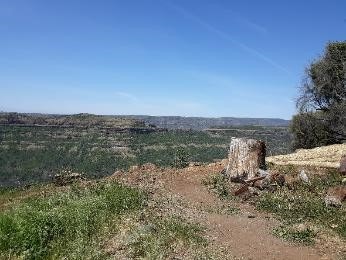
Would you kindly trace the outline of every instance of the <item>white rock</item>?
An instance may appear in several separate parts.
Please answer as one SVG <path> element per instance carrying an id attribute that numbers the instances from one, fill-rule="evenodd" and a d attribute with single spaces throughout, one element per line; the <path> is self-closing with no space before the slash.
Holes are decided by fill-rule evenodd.
<path id="1" fill-rule="evenodd" d="M 307 175 L 303 169 L 298 176 L 300 180 L 304 182 L 305 183 L 310 184 L 310 181 Z"/>

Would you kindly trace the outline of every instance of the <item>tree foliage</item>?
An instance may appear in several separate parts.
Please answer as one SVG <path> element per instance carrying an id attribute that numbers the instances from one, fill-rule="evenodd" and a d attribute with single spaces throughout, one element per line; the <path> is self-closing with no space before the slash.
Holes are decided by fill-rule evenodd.
<path id="1" fill-rule="evenodd" d="M 307 113 L 302 113 L 294 116 L 292 120 L 290 128 L 294 135 L 293 144 L 293 148 L 310 148 L 318 146 L 326 145 L 331 144 L 337 142 L 333 137 L 328 128 L 326 124 L 322 123 L 319 119 L 318 112 L 305 112 Z"/>
<path id="2" fill-rule="evenodd" d="M 310 64 L 306 70 L 304 79 L 300 90 L 300 94 L 297 100 L 297 106 L 299 113 L 292 119 L 291 129 L 294 136 L 294 148 L 311 148 L 316 146 L 342 142 L 346 140 L 346 41 L 342 42 L 332 42 L 327 44 L 324 54 Z"/>

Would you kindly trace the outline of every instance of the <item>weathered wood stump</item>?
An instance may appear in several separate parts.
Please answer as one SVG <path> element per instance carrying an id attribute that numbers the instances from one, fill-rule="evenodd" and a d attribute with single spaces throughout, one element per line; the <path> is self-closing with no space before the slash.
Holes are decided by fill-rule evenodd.
<path id="1" fill-rule="evenodd" d="M 228 159 L 228 164 L 226 170 L 226 176 L 230 178 L 232 182 L 233 181 L 244 181 L 256 177 L 258 173 L 259 169 L 265 169 L 265 161 L 266 149 L 265 142 L 252 139 L 240 138 L 233 138 L 230 144 L 230 147 Z"/>

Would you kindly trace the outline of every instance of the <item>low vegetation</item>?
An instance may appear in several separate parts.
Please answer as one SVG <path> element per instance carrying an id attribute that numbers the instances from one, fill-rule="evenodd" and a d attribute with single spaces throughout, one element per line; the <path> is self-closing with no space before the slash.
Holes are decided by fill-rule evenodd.
<path id="1" fill-rule="evenodd" d="M 246 195 L 243 199 L 253 198 L 251 200 L 259 210 L 272 213 L 280 220 L 282 224 L 274 229 L 274 234 L 290 241 L 305 244 L 312 244 L 319 231 L 326 232 L 331 232 L 339 235 L 342 239 L 346 239 L 346 210 L 345 205 L 339 208 L 325 205 L 324 199 L 327 189 L 331 187 L 340 185 L 342 178 L 340 174 L 335 170 L 328 170 L 325 174 L 311 176 L 309 185 L 300 181 L 289 187 L 277 187 L 277 189 L 272 191 L 258 191 L 260 196 L 254 196 Z M 238 197 L 232 196 L 231 191 L 235 189 L 223 175 L 222 174 L 212 175 L 202 181 L 216 196 L 223 200 L 233 200 Z M 281 166 L 276 166 L 270 165 L 271 170 L 287 175 L 295 175 L 299 170 L 293 165 Z M 232 206 L 229 213 L 233 213 Z"/>
<path id="2" fill-rule="evenodd" d="M 97 182 L 84 182 L 58 188 L 51 187 L 48 194 L 43 186 L 13 190 L 3 190 L 0 196 L 2 205 L 8 204 L 0 214 L 0 258 L 13 259 L 80 259 L 82 255 L 84 259 L 117 259 L 121 258 L 134 259 L 164 259 L 174 256 L 189 256 L 197 258 L 209 259 L 215 252 L 209 248 L 204 229 L 201 225 L 193 223 L 175 215 L 159 216 L 156 211 L 148 206 L 150 198 L 143 191 L 108 181 Z M 24 195 L 28 198 L 16 201 L 15 198 Z"/>
<path id="3" fill-rule="evenodd" d="M 231 194 L 229 190 L 229 186 L 227 185 L 228 181 L 225 179 L 224 175 L 219 174 L 217 175 L 213 175 L 207 178 L 202 180 L 203 184 L 205 185 L 221 199 L 229 199 L 231 196 Z"/>
<path id="4" fill-rule="evenodd" d="M 330 187 L 338 185 L 341 183 L 341 176 L 335 170 L 323 176 L 314 176 L 311 180 L 311 186 L 303 183 L 298 183 L 292 191 L 284 187 L 272 193 L 265 193 L 258 198 L 257 207 L 262 210 L 273 213 L 281 219 L 285 225 L 290 226 L 294 224 L 306 223 L 311 224 L 320 229 L 334 230 L 337 233 L 342 237 L 346 239 L 346 211 L 345 207 L 338 208 L 332 207 L 326 207 L 324 201 L 325 191 Z M 284 237 L 295 236 L 293 232 L 285 230 L 288 232 L 284 232 Z M 312 234 L 308 232 L 309 233 L 304 235 Z"/>
<path id="5" fill-rule="evenodd" d="M 313 230 L 309 228 L 305 228 L 300 230 L 299 229 L 290 227 L 286 225 L 279 225 L 281 226 L 275 228 L 274 230 L 274 234 L 284 239 L 292 242 L 299 243 L 306 245 L 310 245 L 314 243 L 314 239 L 316 236 L 316 232 Z"/>
<path id="6" fill-rule="evenodd" d="M 98 185 L 89 187 L 77 186 L 73 186 L 64 192 L 59 192 L 55 194 L 47 196 L 42 195 L 38 197 L 33 197 L 22 203 L 0 213 L 0 249 L 3 256 L 14 256 L 23 257 L 26 259 L 36 259 L 59 258 L 68 256 L 69 259 L 77 259 L 81 253 L 87 258 L 98 258 L 103 256 L 98 247 L 98 239 L 103 232 L 110 232 L 116 229 L 118 216 L 132 212 L 141 209 L 145 200 L 145 195 L 137 190 L 112 183 L 103 183 Z"/>
<path id="7" fill-rule="evenodd" d="M 132 233 L 130 237 L 130 240 L 127 245 L 129 249 L 131 258 L 136 259 L 168 259 L 173 254 L 182 254 L 185 250 L 190 250 L 192 254 L 201 253 L 202 249 L 207 245 L 207 241 L 204 237 L 204 229 L 197 224 L 186 222 L 182 219 L 175 217 L 171 217 L 162 220 L 157 218 L 151 219 L 150 223 Z"/>

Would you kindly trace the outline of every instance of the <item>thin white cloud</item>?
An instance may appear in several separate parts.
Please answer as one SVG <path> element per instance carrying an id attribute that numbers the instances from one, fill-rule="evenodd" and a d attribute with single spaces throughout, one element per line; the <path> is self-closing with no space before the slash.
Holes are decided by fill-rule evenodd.
<path id="1" fill-rule="evenodd" d="M 282 71 L 289 74 L 291 73 L 284 67 L 273 60 L 262 53 L 234 39 L 232 36 L 225 32 L 219 29 L 198 17 L 180 6 L 176 5 L 171 2 L 167 2 L 169 6 L 170 6 L 175 10 L 186 17 L 187 17 L 197 23 L 204 27 L 206 29 L 216 34 L 220 37 L 225 39 L 229 41 L 240 48 L 261 60 Z"/>

